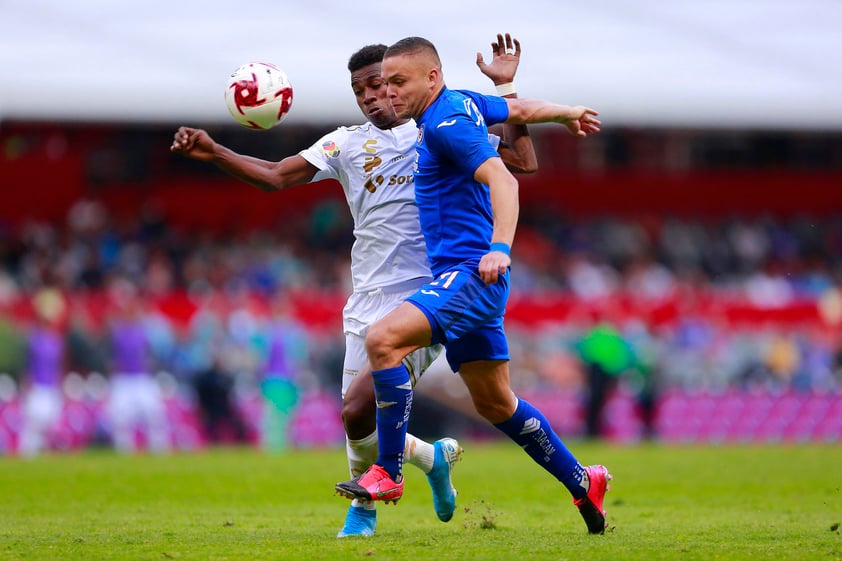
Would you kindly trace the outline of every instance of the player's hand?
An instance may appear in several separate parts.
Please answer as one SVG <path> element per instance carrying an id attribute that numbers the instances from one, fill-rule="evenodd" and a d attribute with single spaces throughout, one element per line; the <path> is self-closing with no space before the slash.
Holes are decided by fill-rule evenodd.
<path id="1" fill-rule="evenodd" d="M 170 150 L 201 161 L 209 161 L 213 159 L 215 143 L 205 130 L 181 126 L 175 134 Z"/>
<path id="2" fill-rule="evenodd" d="M 574 135 L 580 137 L 585 137 L 591 134 L 599 132 L 601 123 L 596 117 L 599 113 L 594 110 L 583 106 L 576 106 L 572 108 L 572 117 L 564 123 L 566 128 Z"/>
<path id="3" fill-rule="evenodd" d="M 478 269 L 480 276 L 486 285 L 495 284 L 498 280 L 500 275 L 505 274 L 506 270 L 511 266 L 511 257 L 505 253 L 498 251 L 491 251 L 483 256 L 480 261 Z"/>
<path id="4" fill-rule="evenodd" d="M 477 52 L 476 63 L 482 73 L 489 77 L 496 85 L 512 82 L 515 76 L 521 53 L 521 47 L 519 42 L 516 38 L 512 38 L 510 34 L 506 32 L 505 37 L 498 33 L 496 42 L 491 42 L 492 54 L 492 60 L 490 64 L 486 64 L 481 53 Z"/>

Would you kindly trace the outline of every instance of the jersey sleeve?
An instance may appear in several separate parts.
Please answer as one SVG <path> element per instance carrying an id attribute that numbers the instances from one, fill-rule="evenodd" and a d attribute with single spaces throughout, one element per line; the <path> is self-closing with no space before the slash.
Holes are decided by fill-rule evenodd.
<path id="1" fill-rule="evenodd" d="M 434 150 L 440 154 L 446 154 L 453 164 L 470 176 L 487 160 L 493 157 L 499 157 L 496 147 L 492 145 L 487 129 L 482 120 L 465 113 L 452 113 L 449 117 L 432 126 L 432 130 L 425 133 L 429 137 L 427 141 Z"/>
<path id="2" fill-rule="evenodd" d="M 503 123 L 508 119 L 509 115 L 508 104 L 504 98 L 497 96 L 480 94 L 480 93 L 468 90 L 458 90 L 463 94 L 471 98 L 485 119 L 488 126 Z"/>
<path id="3" fill-rule="evenodd" d="M 334 131 L 325 135 L 308 148 L 303 150 L 299 153 L 303 158 L 318 169 L 318 170 L 310 182 L 315 182 L 327 179 L 339 179 L 340 175 L 339 172 L 341 165 L 342 147 L 347 136 L 347 132 L 342 126 Z"/>

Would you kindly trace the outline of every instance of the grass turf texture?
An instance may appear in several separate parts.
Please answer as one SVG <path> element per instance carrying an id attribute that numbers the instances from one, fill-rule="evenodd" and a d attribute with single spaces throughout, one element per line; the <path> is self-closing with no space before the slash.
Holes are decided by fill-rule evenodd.
<path id="1" fill-rule="evenodd" d="M 122 456 L 107 452 L 25 459 L 0 457 L 0 560 L 93 559 L 270 560 L 359 559 L 444 560 L 448 559 L 703 560 L 842 560 L 842 446 L 673 447 L 663 446 L 618 447 L 574 442 L 571 447 L 584 462 L 605 462 L 616 478 L 606 501 L 611 529 L 603 536 L 589 536 L 566 491 L 511 443 L 488 445 L 467 443 L 464 458 L 453 474 L 460 493 L 455 519 L 445 525 L 436 519 L 425 477 L 415 467 L 407 466 L 407 491 L 398 505 L 379 506 L 377 535 L 367 539 L 335 539 L 349 502 L 332 494 L 333 484 L 345 476 L 343 451 L 296 451 L 283 455 L 266 455 L 250 449 L 228 449 L 168 456 Z"/>

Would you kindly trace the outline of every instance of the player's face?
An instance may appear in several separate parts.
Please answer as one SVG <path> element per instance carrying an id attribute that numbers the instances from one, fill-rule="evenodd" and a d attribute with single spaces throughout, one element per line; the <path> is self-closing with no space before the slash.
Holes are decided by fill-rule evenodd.
<path id="1" fill-rule="evenodd" d="M 351 74 L 351 86 L 358 105 L 363 113 L 370 122 L 381 129 L 387 129 L 396 125 L 399 120 L 388 99 L 386 84 L 381 75 L 381 66 L 378 62 L 361 68 Z"/>
<path id="2" fill-rule="evenodd" d="M 431 88 L 431 77 L 425 56 L 397 55 L 384 59 L 381 68 L 382 75 L 388 85 L 388 96 L 396 113 L 400 117 L 418 118 L 429 104 Z"/>

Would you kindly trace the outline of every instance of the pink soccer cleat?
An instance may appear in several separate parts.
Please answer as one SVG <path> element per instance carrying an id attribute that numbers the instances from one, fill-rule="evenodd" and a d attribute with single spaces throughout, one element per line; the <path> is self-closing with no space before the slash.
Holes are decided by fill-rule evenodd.
<path id="1" fill-rule="evenodd" d="M 579 509 L 580 513 L 585 521 L 590 534 L 604 534 L 607 524 L 605 518 L 606 513 L 603 507 L 603 503 L 605 494 L 610 488 L 608 482 L 613 478 L 605 466 L 599 465 L 589 466 L 584 468 L 589 478 L 589 488 L 586 496 L 578 500 L 574 499 L 574 505 Z"/>
<path id="2" fill-rule="evenodd" d="M 336 492 L 349 499 L 361 499 L 396 503 L 403 496 L 404 482 L 402 478 L 400 482 L 393 481 L 387 471 L 377 464 L 373 464 L 367 471 L 360 476 L 349 481 L 337 483 L 335 487 Z"/>

